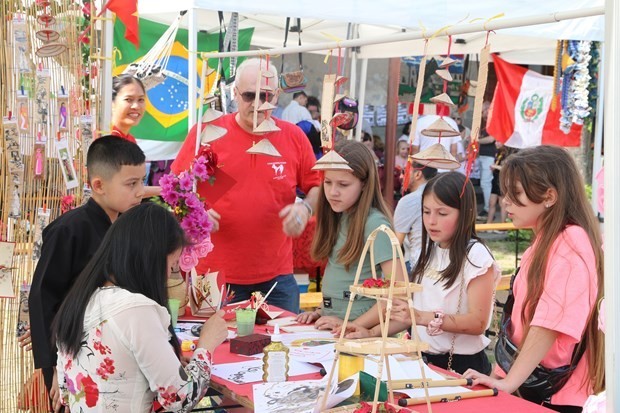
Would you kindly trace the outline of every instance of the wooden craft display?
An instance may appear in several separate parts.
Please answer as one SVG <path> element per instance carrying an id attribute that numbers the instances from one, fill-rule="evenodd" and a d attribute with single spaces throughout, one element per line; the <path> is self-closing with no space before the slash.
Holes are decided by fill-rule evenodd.
<path id="1" fill-rule="evenodd" d="M 399 242 L 392 230 L 385 225 L 381 225 L 370 234 L 366 242 L 359 261 L 354 281 L 350 288 L 349 302 L 342 327 L 340 336 L 335 346 L 335 356 L 327 383 L 331 383 L 336 366 L 341 353 L 356 355 L 379 355 L 377 379 L 372 406 L 372 413 L 377 411 L 379 393 L 384 364 L 386 368 L 387 376 L 388 402 L 398 409 L 394 402 L 394 382 L 391 378 L 388 356 L 392 354 L 407 354 L 419 361 L 421 374 L 420 382 L 427 383 L 433 381 L 426 378 L 421 352 L 428 349 L 428 344 L 421 342 L 416 329 L 412 293 L 422 291 L 421 285 L 409 282 L 404 263 L 405 262 Z M 346 339 L 345 335 L 353 303 L 357 295 L 364 296 L 385 304 L 385 315 L 381 305 L 377 305 L 382 337 L 377 337 L 361 339 Z M 392 276 L 388 287 L 374 288 L 366 287 L 360 284 L 360 276 L 366 256 L 370 252 L 370 265 L 373 279 L 377 279 L 376 264 L 374 254 L 374 245 L 377 235 L 382 232 L 389 237 L 392 248 L 392 265 L 391 272 Z M 401 298 L 407 300 L 412 322 L 412 339 L 388 337 L 393 298 Z M 432 413 L 428 386 L 423 386 L 428 412 Z M 320 411 L 324 411 L 329 394 L 325 393 L 322 398 Z M 403 280 L 396 279 L 397 265 L 401 266 Z M 339 411 L 353 411 L 357 406 L 353 405 Z"/>

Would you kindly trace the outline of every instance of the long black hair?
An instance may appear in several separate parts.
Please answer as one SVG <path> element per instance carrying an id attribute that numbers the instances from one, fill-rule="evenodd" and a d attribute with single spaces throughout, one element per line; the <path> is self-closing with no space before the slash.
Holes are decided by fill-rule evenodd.
<path id="1" fill-rule="evenodd" d="M 96 253 L 78 277 L 62 304 L 52 324 L 52 336 L 60 350 L 74 357 L 79 353 L 84 333 L 84 317 L 87 306 L 94 292 L 108 281 L 133 293 L 141 294 L 167 308 L 168 299 L 167 284 L 168 269 L 167 256 L 188 244 L 184 232 L 173 215 L 162 207 L 153 203 L 144 203 L 132 208 L 120 216 L 108 231 Z M 172 335 L 171 343 L 177 355 L 180 355 L 180 347 L 173 329 L 169 326 L 169 330 Z"/>

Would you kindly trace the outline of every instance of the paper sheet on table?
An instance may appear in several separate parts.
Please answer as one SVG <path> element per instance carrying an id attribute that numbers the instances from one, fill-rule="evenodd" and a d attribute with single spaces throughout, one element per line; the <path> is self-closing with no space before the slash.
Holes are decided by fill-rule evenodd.
<path id="1" fill-rule="evenodd" d="M 283 325 L 282 327 L 281 325 L 281 330 L 290 333 L 298 333 L 311 332 L 311 333 L 320 331 L 313 326 L 315 325 Z"/>
<path id="2" fill-rule="evenodd" d="M 263 359 L 240 362 L 213 365 L 212 374 L 231 382 L 238 384 L 242 384 L 258 382 L 262 381 L 263 371 Z M 300 362 L 293 360 L 289 360 L 289 377 L 292 377 L 305 374 L 316 373 L 320 371 L 320 367 L 305 363 Z"/>
<path id="3" fill-rule="evenodd" d="M 311 413 L 318 412 L 321 404 L 326 382 L 326 378 L 322 380 L 292 381 L 277 383 L 268 383 L 254 384 L 253 389 L 254 411 L 268 413 L 287 413 L 291 412 L 302 413 Z M 326 407 L 328 409 L 351 397 L 357 385 L 358 377 L 359 376 L 355 375 L 332 387 L 328 399 Z"/>
<path id="4" fill-rule="evenodd" d="M 289 350 L 289 356 L 290 358 L 300 362 L 313 363 L 318 363 L 322 364 L 326 362 L 331 363 L 334 359 L 335 343 L 325 344 L 325 345 L 309 347 L 310 346 L 291 347 Z"/>
<path id="5" fill-rule="evenodd" d="M 390 371 L 392 380 L 415 379 L 422 379 L 422 376 L 419 361 L 408 359 L 397 360 L 394 356 L 388 356 Z M 465 387 L 440 387 L 436 388 L 428 388 L 429 395 L 442 395 L 456 393 L 467 392 L 472 391 Z M 378 358 L 368 356 L 365 360 L 364 367 L 364 371 L 372 376 L 377 377 L 378 373 Z M 431 380 L 446 380 L 443 376 L 428 367 L 426 364 L 422 363 L 424 368 L 425 378 Z M 425 393 L 423 389 L 413 389 L 409 390 L 403 389 L 399 389 L 395 391 L 407 394 L 410 397 L 424 397 Z M 382 380 L 387 380 L 387 370 L 384 363 L 382 374 Z"/>
<path id="6" fill-rule="evenodd" d="M 290 317 L 286 317 L 274 319 L 267 321 L 266 325 L 272 326 L 279 325 L 280 327 L 292 325 L 297 324 L 296 316 L 288 316 Z"/>
<path id="7" fill-rule="evenodd" d="M 337 340 L 330 331 L 324 331 L 317 330 L 313 331 L 296 333 L 290 333 L 282 334 L 282 343 L 288 347 L 298 347 L 305 346 L 312 347 L 335 343 Z"/>

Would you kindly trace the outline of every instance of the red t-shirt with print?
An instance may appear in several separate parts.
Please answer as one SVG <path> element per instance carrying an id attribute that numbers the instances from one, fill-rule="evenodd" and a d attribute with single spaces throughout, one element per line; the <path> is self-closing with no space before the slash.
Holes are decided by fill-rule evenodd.
<path id="1" fill-rule="evenodd" d="M 254 284 L 267 281 L 279 275 L 293 273 L 292 240 L 283 233 L 282 220 L 278 215 L 281 209 L 295 201 L 295 191 L 297 187 L 306 193 L 312 188 L 319 185 L 319 174 L 311 169 L 316 160 L 309 141 L 301 129 L 295 125 L 273 118 L 281 131 L 255 135 L 247 132 L 240 127 L 235 119 L 235 114 L 228 114 L 212 123 L 225 128 L 228 132 L 224 137 L 212 143 L 211 147 L 218 157 L 218 166 L 213 187 L 208 183 L 203 184 L 197 189 L 201 197 L 205 197 L 211 207 L 221 215 L 219 231 L 211 233 L 214 250 L 196 266 L 199 274 L 209 271 L 223 271 L 228 283 L 241 284 Z M 175 174 L 188 169 L 195 152 L 196 130 L 195 125 L 188 135 L 171 169 Z M 266 137 L 282 156 L 254 155 L 246 153 L 249 147 Z M 231 179 L 235 182 L 224 194 L 218 194 L 213 202 L 208 193 L 217 191 L 218 181 L 222 185 Z"/>

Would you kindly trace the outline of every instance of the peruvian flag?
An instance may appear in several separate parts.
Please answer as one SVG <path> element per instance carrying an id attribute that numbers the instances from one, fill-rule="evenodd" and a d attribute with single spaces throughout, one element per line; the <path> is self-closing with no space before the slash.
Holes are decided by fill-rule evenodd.
<path id="1" fill-rule="evenodd" d="M 486 128 L 488 134 L 508 146 L 516 148 L 524 148 L 545 144 L 563 146 L 580 146 L 582 126 L 573 124 L 568 135 L 559 128 L 560 110 L 559 95 L 553 111 L 551 107 L 553 87 L 553 77 L 545 76 L 522 67 L 508 63 L 494 54 L 493 59 L 498 80 L 492 103 L 489 112 Z"/>

